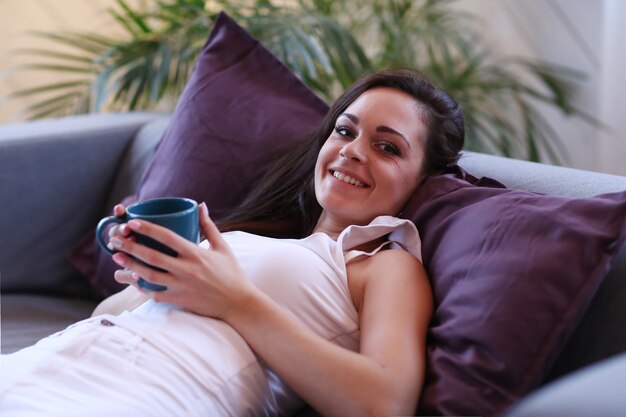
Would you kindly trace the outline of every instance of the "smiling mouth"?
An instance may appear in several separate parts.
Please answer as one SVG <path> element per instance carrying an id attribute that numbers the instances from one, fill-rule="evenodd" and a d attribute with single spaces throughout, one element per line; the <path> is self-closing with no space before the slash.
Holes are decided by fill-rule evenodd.
<path id="1" fill-rule="evenodd" d="M 369 186 L 368 185 L 356 179 L 342 173 L 338 171 L 332 171 L 331 169 L 331 175 L 341 181 L 359 188 L 366 188 Z"/>

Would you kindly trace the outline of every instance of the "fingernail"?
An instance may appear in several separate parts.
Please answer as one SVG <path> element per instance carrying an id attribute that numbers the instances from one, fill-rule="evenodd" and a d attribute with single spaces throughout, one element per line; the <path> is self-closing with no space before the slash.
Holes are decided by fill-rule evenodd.
<path id="1" fill-rule="evenodd" d="M 126 263 L 125 260 L 124 255 L 120 254 L 121 253 L 117 253 L 113 255 L 112 258 L 117 264 L 122 266 Z"/>
<path id="2" fill-rule="evenodd" d="M 137 230 L 140 228 L 141 224 L 139 221 L 135 220 L 132 220 L 127 223 L 127 224 L 129 228 L 133 230 Z"/>
<path id="3" fill-rule="evenodd" d="M 210 215 L 209 214 L 208 208 L 205 202 L 202 202 L 200 206 L 201 206 L 203 213 L 206 216 Z"/>
<path id="4" fill-rule="evenodd" d="M 134 272 L 131 274 L 131 278 L 135 281 L 138 281 L 140 277 L 136 272 Z"/>
<path id="5" fill-rule="evenodd" d="M 119 239 L 115 237 L 114 237 L 109 240 L 109 245 L 117 249 L 121 248 L 123 246 L 123 242 Z"/>

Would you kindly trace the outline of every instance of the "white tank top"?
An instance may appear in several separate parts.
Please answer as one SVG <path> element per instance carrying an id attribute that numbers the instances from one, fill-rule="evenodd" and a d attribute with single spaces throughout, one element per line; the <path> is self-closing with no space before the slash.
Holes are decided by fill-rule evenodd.
<path id="1" fill-rule="evenodd" d="M 223 234 L 249 279 L 260 289 L 306 326 L 323 338 L 353 351 L 357 351 L 359 346 L 358 316 L 348 289 L 346 263 L 358 256 L 371 256 L 386 244 L 369 253 L 352 249 L 386 235 L 392 246 L 401 247 L 421 261 L 421 245 L 418 233 L 412 222 L 389 216 L 379 216 L 366 226 L 351 226 L 345 229 L 335 241 L 325 234 L 317 233 L 303 239 L 275 239 L 242 232 L 229 232 Z M 294 412 L 301 404 L 300 399 L 258 358 L 239 334 L 225 322 L 190 313 L 174 306 L 148 301 L 133 311 L 110 319 L 115 323 L 138 334 L 159 348 L 187 372 L 194 384 L 200 384 L 205 395 L 213 397 L 227 415 L 272 415 Z M 209 247 L 205 240 L 201 245 Z"/>

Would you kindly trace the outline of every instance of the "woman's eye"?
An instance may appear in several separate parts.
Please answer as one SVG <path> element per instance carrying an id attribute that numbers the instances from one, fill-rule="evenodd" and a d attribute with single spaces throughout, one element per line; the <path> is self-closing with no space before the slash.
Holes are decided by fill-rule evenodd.
<path id="1" fill-rule="evenodd" d="M 353 132 L 349 128 L 342 126 L 339 126 L 335 127 L 335 132 L 341 136 L 345 136 L 353 138 L 355 136 Z"/>
<path id="2" fill-rule="evenodd" d="M 394 145 L 390 143 L 386 142 L 381 142 L 376 146 L 384 152 L 393 155 L 399 156 L 400 152 L 398 148 Z"/>

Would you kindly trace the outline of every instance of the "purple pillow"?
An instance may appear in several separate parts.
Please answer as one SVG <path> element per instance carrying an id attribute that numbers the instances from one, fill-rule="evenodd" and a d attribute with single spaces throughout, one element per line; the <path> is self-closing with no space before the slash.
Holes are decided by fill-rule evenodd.
<path id="1" fill-rule="evenodd" d="M 183 196 L 206 202 L 214 218 L 218 218 L 239 202 L 250 191 L 256 179 L 274 158 L 290 148 L 308 132 L 319 125 L 329 107 L 314 94 L 285 66 L 248 33 L 223 13 L 218 16 L 213 30 L 197 61 L 190 79 L 180 98 L 173 118 L 143 178 L 138 191 L 139 200 L 163 196 Z"/>
<path id="2" fill-rule="evenodd" d="M 626 237 L 626 192 L 581 199 L 550 196 L 505 188 L 494 180 L 484 179 L 478 181 L 455 166 L 449 174 L 431 177 L 414 193 L 403 214 L 415 222 L 421 234 L 423 258 L 434 291 L 435 309 L 428 337 L 428 367 L 418 415 L 467 415 L 500 416 L 518 399 L 537 386 L 542 381 L 582 317 L 609 268 L 611 261 Z"/>
<path id="3" fill-rule="evenodd" d="M 164 196 L 182 196 L 206 202 L 213 218 L 219 218 L 240 202 L 271 161 L 319 125 L 329 107 L 305 86 L 292 72 L 226 14 L 221 13 L 217 18 L 212 32 L 198 57 L 192 74 L 180 98 L 170 123 L 143 177 L 136 194 L 139 200 Z M 117 267 L 106 253 L 101 253 L 91 235 L 87 243 L 77 248 L 71 256 L 73 264 L 82 272 L 103 297 L 124 288 L 113 280 L 112 273 Z"/>

